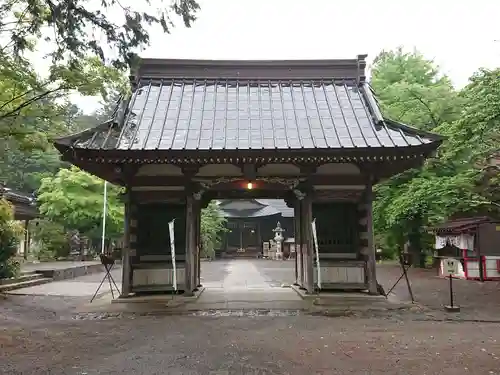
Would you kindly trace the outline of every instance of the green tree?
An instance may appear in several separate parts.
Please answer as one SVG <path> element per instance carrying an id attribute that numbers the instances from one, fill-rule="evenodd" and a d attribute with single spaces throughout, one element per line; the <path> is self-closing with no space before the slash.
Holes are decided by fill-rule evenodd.
<path id="1" fill-rule="evenodd" d="M 79 131 L 95 125 L 99 122 L 99 114 L 84 116 L 77 107 L 69 103 L 69 94 L 75 90 L 88 95 L 100 94 L 108 101 L 116 98 L 117 93 L 125 85 L 124 75 L 112 68 L 106 68 L 95 58 L 82 63 L 86 67 L 81 71 L 69 72 L 64 68 L 54 68 L 53 81 L 40 79 L 30 64 L 25 60 L 19 59 L 20 64 L 14 64 L 12 58 L 0 59 L 0 137 L 0 172 L 3 182 L 14 188 L 29 192 L 36 190 L 43 176 L 56 173 L 59 168 L 66 165 L 59 160 L 59 154 L 50 143 L 52 138 Z"/>
<path id="2" fill-rule="evenodd" d="M 460 92 L 455 92 L 446 77 L 440 76 L 437 68 L 418 53 L 406 54 L 398 50 L 390 53 L 385 52 L 377 59 L 372 82 L 386 116 L 401 121 L 405 121 L 422 129 L 434 131 L 447 137 L 440 149 L 437 158 L 428 160 L 421 169 L 407 171 L 375 187 L 377 199 L 374 204 L 374 215 L 375 229 L 384 243 L 392 246 L 394 251 L 401 249 L 404 242 L 409 241 L 410 249 L 418 257 L 422 266 L 426 239 L 425 226 L 439 223 L 456 214 L 475 214 L 487 205 L 494 206 L 492 202 L 494 190 L 478 184 L 483 178 L 498 144 L 498 106 L 500 97 L 494 73 L 483 71 L 473 78 L 470 85 Z M 423 94 L 419 99 L 409 100 L 414 91 Z M 492 188 L 493 179 L 489 178 L 487 184 Z M 489 191 L 489 197 L 484 196 Z"/>
<path id="3" fill-rule="evenodd" d="M 19 265 L 13 259 L 17 251 L 17 247 L 19 243 L 19 238 L 22 233 L 22 229 L 17 226 L 13 219 L 13 207 L 9 202 L 2 198 L 0 201 L 0 278 L 7 278 L 15 276 L 16 272 L 18 271 Z"/>
<path id="4" fill-rule="evenodd" d="M 89 58 L 79 61 L 76 66 L 69 66 L 62 64 L 52 65 L 49 77 L 45 79 L 40 78 L 28 61 L 24 59 L 0 55 L 0 132 L 1 138 L 15 139 L 19 142 L 24 141 L 23 146 L 30 148 L 37 146 L 42 147 L 47 145 L 47 138 L 53 135 L 67 134 L 68 106 L 67 102 L 70 94 L 77 92 L 81 94 L 90 96 L 99 95 L 106 97 L 110 91 L 119 90 L 124 86 L 123 76 L 118 70 L 104 66 L 97 58 Z"/>
<path id="5" fill-rule="evenodd" d="M 371 84 L 375 91 L 385 117 L 426 130 L 432 130 L 459 118 L 461 99 L 452 86 L 449 79 L 439 73 L 439 69 L 431 61 L 427 60 L 418 52 L 406 53 L 400 48 L 394 51 L 383 52 L 375 59 L 372 74 Z M 401 250 L 405 242 L 409 240 L 411 252 L 423 262 L 422 250 L 424 233 L 422 227 L 433 213 L 431 206 L 436 202 L 435 187 L 442 186 L 433 171 L 424 173 L 419 170 L 409 170 L 375 187 L 376 199 L 374 206 L 374 218 L 375 230 L 384 241 L 383 245 L 392 247 L 393 252 Z"/>
<path id="6" fill-rule="evenodd" d="M 40 218 L 35 221 L 30 223 L 30 228 L 29 228 L 31 236 L 38 245 L 34 252 L 34 254 L 38 260 L 43 261 L 57 259 L 61 257 L 67 257 L 70 252 L 70 243 L 66 229 L 60 223 L 43 218 Z"/>
<path id="7" fill-rule="evenodd" d="M 70 60 L 70 67 L 79 60 L 88 56 L 96 56 L 105 61 L 107 56 L 113 66 L 120 68 L 127 68 L 134 62 L 137 50 L 146 46 L 150 43 L 149 26 L 159 25 L 167 34 L 174 25 L 172 16 L 180 17 L 188 28 L 194 20 L 199 7 L 195 0 L 155 1 L 153 6 L 151 1 L 103 0 L 96 2 L 94 7 L 87 0 L 18 0 L 16 1 L 3 1 L 0 6 L 0 33 L 8 42 L 1 50 L 19 54 L 32 48 L 34 39 L 43 39 L 54 48 L 50 55 L 54 61 Z"/>
<path id="8" fill-rule="evenodd" d="M 225 226 L 226 220 L 223 216 L 216 202 L 212 201 L 205 209 L 202 209 L 201 218 L 201 242 L 202 248 L 201 253 L 203 257 L 213 258 L 215 254 L 215 249 L 221 241 L 220 235 L 226 230 Z"/>
<path id="9" fill-rule="evenodd" d="M 445 123 L 450 123 L 460 118 L 461 105 L 462 101 L 457 91 L 453 87 L 449 78 L 439 72 L 439 68 L 431 61 L 426 59 L 417 50 L 410 53 L 404 52 L 401 47 L 393 51 L 383 51 L 375 58 L 372 70 L 371 85 L 375 91 L 385 116 L 393 120 L 411 125 L 423 130 L 431 130 Z"/>
<path id="10" fill-rule="evenodd" d="M 500 69 L 491 70 L 481 69 L 471 77 L 469 85 L 465 87 L 461 94 L 466 101 L 461 117 L 451 125 L 438 129 L 449 138 L 441 151 L 442 162 L 453 165 L 455 174 L 466 174 L 473 178 L 475 195 L 469 202 L 473 212 L 479 208 L 485 214 L 496 216 L 500 216 L 500 83 Z"/>
<path id="11" fill-rule="evenodd" d="M 104 199 L 104 181 L 75 167 L 68 169 L 61 169 L 55 176 L 42 179 L 38 197 L 39 207 L 40 212 L 47 218 L 62 225 L 69 230 L 77 230 L 81 233 L 97 243 L 101 237 Z M 123 204 L 120 199 L 121 188 L 108 183 L 107 192 L 106 239 L 113 240 L 121 238 L 123 231 L 123 217 L 124 213 Z"/>

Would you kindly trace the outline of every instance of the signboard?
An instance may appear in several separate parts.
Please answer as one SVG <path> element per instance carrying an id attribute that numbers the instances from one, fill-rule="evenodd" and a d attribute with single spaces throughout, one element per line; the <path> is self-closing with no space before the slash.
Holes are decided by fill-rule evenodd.
<path id="1" fill-rule="evenodd" d="M 458 260 L 453 258 L 448 258 L 444 260 L 444 273 L 448 275 L 453 275 L 458 273 Z"/>
<path id="2" fill-rule="evenodd" d="M 267 258 L 269 255 L 269 242 L 263 242 L 263 257 Z"/>
<path id="3" fill-rule="evenodd" d="M 171 254 L 173 270 L 173 283 L 174 289 L 177 293 L 177 279 L 176 268 L 175 247 L 174 227 L 174 223 L 175 219 L 174 219 L 168 223 L 169 228 L 170 240 Z"/>
<path id="4" fill-rule="evenodd" d="M 315 249 L 316 255 L 317 276 L 317 280 L 318 288 L 321 289 L 321 273 L 319 255 L 319 250 L 317 237 L 316 224 L 316 220 L 315 218 L 312 222 L 312 231 Z"/>

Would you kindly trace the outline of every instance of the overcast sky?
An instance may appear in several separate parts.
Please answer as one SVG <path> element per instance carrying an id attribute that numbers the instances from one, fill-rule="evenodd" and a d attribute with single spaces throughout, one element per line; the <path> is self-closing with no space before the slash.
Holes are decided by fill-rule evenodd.
<path id="1" fill-rule="evenodd" d="M 179 26 L 173 29 L 170 35 L 154 30 L 150 46 L 141 55 L 145 57 L 215 59 L 292 59 L 353 58 L 357 55 L 367 53 L 371 59 L 384 49 L 393 49 L 400 45 L 409 50 L 416 48 L 428 58 L 434 60 L 458 87 L 465 85 L 469 76 L 480 67 L 494 68 L 500 66 L 500 0 L 492 0 L 306 0 L 198 0 L 201 7 L 197 20 L 190 29 Z M 87 111 L 94 109 L 96 100 L 79 99 L 77 103 Z"/>

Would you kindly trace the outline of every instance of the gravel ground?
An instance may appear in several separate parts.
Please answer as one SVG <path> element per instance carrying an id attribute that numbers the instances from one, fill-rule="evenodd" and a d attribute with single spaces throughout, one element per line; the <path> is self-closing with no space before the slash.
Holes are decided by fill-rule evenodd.
<path id="1" fill-rule="evenodd" d="M 1 350 L 2 374 L 210 374 L 452 374 L 497 374 L 500 368 L 500 326 L 491 324 L 418 322 L 393 319 L 330 318 L 305 316 L 262 317 L 218 317 L 170 316 L 112 319 L 99 321 L 53 322 L 43 328 L 12 329 L 0 336 Z"/>
<path id="2" fill-rule="evenodd" d="M 80 374 L 211 374 L 215 375 L 238 374 L 409 374 L 500 374 L 500 323 L 434 321 L 447 297 L 446 281 L 435 277 L 427 271 L 411 270 L 410 275 L 417 301 L 428 307 L 425 314 L 417 309 L 410 311 L 371 312 L 344 317 L 311 316 L 293 312 L 272 313 L 245 311 L 225 312 L 213 311 L 193 316 L 120 316 L 90 315 L 78 320 L 71 319 L 74 310 L 80 305 L 88 302 L 88 297 L 12 296 L 0 301 L 0 374 Z M 498 284 L 458 281 L 457 298 L 467 316 L 499 317 Z M 278 262 L 253 260 L 269 284 L 293 282 L 293 262 Z M 206 283 L 216 283 L 226 276 L 221 268 L 227 263 L 207 262 L 202 266 Z M 398 267 L 380 265 L 378 274 L 380 282 L 388 289 L 399 275 Z M 405 299 L 406 284 L 396 287 L 398 298 Z M 102 276 L 95 274 L 95 282 Z"/>
<path id="3" fill-rule="evenodd" d="M 462 319 L 475 320 L 496 321 L 500 322 L 500 281 L 487 281 L 483 283 L 476 281 L 455 279 L 453 282 L 454 298 L 455 304 L 461 307 L 461 312 L 457 315 Z M 416 302 L 436 312 L 442 312 L 444 305 L 449 305 L 450 298 L 449 289 L 449 280 L 441 277 L 438 277 L 435 270 L 419 269 L 415 269 L 411 268 L 408 272 L 409 279 Z M 392 287 L 401 274 L 401 268 L 396 265 L 382 265 L 377 266 L 377 275 L 378 281 L 384 286 L 386 293 Z M 398 299 L 405 300 L 411 300 L 404 277 L 396 287 L 394 291 Z"/>

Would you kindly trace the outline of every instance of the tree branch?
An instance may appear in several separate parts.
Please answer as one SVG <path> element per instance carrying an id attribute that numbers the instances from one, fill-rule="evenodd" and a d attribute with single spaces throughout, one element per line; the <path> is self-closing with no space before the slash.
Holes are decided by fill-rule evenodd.
<path id="1" fill-rule="evenodd" d="M 6 113 L 0 115 L 0 121 L 12 116 L 33 103 L 46 97 L 56 92 L 63 90 L 69 89 L 68 87 L 64 86 L 60 86 L 56 88 L 51 90 L 48 90 L 34 97 L 33 97 L 22 103 Z"/>
<path id="2" fill-rule="evenodd" d="M 439 126 L 439 122 L 434 116 L 433 112 L 428 103 L 427 103 L 419 96 L 412 90 L 408 89 L 408 92 L 418 101 L 426 108 L 433 123 L 435 128 L 436 127 Z"/>

